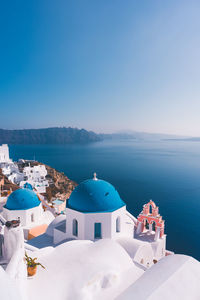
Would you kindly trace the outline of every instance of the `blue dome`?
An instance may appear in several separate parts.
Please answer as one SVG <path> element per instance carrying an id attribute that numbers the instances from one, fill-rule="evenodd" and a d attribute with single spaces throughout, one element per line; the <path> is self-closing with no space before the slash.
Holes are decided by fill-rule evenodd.
<path id="1" fill-rule="evenodd" d="M 33 188 L 31 184 L 27 182 L 26 182 L 23 187 L 30 190 L 33 190 Z"/>
<path id="2" fill-rule="evenodd" d="M 83 182 L 75 188 L 67 202 L 66 207 L 74 210 L 87 213 L 104 212 L 111 212 L 116 210 L 126 205 L 121 199 L 116 189 L 109 183 L 105 181 L 101 180 L 95 180 L 91 179 Z"/>
<path id="3" fill-rule="evenodd" d="M 25 210 L 33 208 L 39 206 L 41 202 L 36 194 L 36 193 L 29 189 L 25 189 L 27 188 L 23 189 L 19 189 L 12 192 L 8 198 L 5 206 L 4 207 L 10 210 Z"/>

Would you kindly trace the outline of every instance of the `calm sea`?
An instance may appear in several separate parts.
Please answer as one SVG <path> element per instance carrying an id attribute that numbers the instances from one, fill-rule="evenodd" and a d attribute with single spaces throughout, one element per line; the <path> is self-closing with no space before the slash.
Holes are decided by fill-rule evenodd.
<path id="1" fill-rule="evenodd" d="M 10 146 L 10 156 L 15 160 L 20 158 L 29 159 L 35 159 L 51 166 L 64 173 L 71 179 L 79 183 L 83 180 L 93 177 L 93 173 L 96 172 L 98 177 L 108 181 L 116 187 L 121 197 L 127 205 L 128 210 L 135 216 L 139 214 L 144 204 L 151 199 L 159 206 L 160 213 L 165 221 L 167 238 L 167 249 L 180 253 L 191 255 L 200 260 L 200 142 L 186 142 L 166 141 L 152 142 L 146 141 L 123 140 L 119 141 L 105 141 L 87 145 L 75 145 L 71 146 L 55 145 L 14 145 Z"/>

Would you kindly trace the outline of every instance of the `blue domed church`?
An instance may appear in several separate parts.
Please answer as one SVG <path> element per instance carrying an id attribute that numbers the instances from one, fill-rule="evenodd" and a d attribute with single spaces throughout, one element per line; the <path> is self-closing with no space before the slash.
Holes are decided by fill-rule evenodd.
<path id="1" fill-rule="evenodd" d="M 133 225 L 126 222 L 128 218 L 125 203 L 123 202 L 114 186 L 107 182 L 96 178 L 96 174 L 94 174 L 94 178 L 84 181 L 75 188 L 66 204 L 66 232 L 67 238 L 71 238 L 89 240 L 95 240 L 103 238 L 110 238 L 114 239 L 126 235 L 133 237 Z"/>
<path id="2" fill-rule="evenodd" d="M 41 202 L 38 197 L 36 193 L 30 189 L 26 188 L 22 189 L 18 189 L 13 192 L 10 194 L 4 207 L 3 208 L 3 217 L 7 220 L 15 220 L 19 218 L 22 226 L 26 226 L 34 224 L 40 219 L 42 212 Z"/>
<path id="3" fill-rule="evenodd" d="M 28 187 L 18 189 L 11 193 L 7 199 L 7 201 L 3 208 L 2 215 L 6 221 L 16 220 L 19 219 L 24 231 L 24 235 L 26 239 L 32 238 L 30 236 L 31 229 L 35 228 L 37 232 L 34 234 L 41 234 L 42 230 L 46 230 L 47 225 L 55 218 L 50 212 L 44 212 L 43 207 L 42 209 L 42 204 L 38 196 L 32 189 L 29 185 Z M 43 224 L 47 224 L 45 228 L 42 228 Z"/>

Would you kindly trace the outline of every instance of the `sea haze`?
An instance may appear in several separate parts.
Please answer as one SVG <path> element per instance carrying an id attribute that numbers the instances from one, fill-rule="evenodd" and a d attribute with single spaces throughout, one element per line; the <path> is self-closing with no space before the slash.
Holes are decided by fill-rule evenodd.
<path id="1" fill-rule="evenodd" d="M 199 222 L 200 206 L 200 143 L 181 141 L 177 142 L 171 141 L 139 141 L 134 139 L 130 140 L 106 140 L 86 145 L 10 145 L 10 156 L 15 160 L 20 158 L 29 159 L 35 159 L 49 165 L 66 174 L 69 178 L 74 180 L 79 183 L 83 180 L 93 177 L 93 172 L 96 172 L 98 177 L 108 181 L 114 185 L 118 191 L 122 199 L 126 202 L 128 210 L 135 216 L 139 214 L 144 204 L 151 199 L 159 206 L 160 212 L 166 224 L 167 244 L 167 249 L 180 253 L 191 255 L 200 260 Z"/>

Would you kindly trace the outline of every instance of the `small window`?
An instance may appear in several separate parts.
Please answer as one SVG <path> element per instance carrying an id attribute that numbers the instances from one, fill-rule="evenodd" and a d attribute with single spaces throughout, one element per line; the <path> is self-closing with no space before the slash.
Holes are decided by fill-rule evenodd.
<path id="1" fill-rule="evenodd" d="M 73 234 L 74 236 L 78 236 L 78 222 L 75 218 L 73 221 Z"/>
<path id="2" fill-rule="evenodd" d="M 95 223 L 94 226 L 94 238 L 97 239 L 102 238 L 101 229 L 101 223 Z"/>
<path id="3" fill-rule="evenodd" d="M 116 220 L 116 232 L 120 232 L 120 218 L 119 216 Z"/>
<path id="4" fill-rule="evenodd" d="M 34 222 L 34 214 L 31 214 L 31 222 Z"/>

